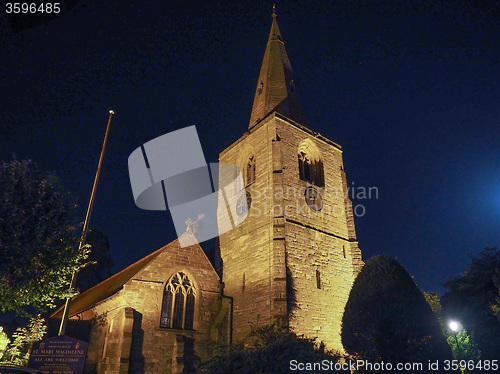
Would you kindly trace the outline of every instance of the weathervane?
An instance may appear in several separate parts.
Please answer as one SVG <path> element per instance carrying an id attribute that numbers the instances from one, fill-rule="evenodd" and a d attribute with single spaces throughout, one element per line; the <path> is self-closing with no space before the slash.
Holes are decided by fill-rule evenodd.
<path id="1" fill-rule="evenodd" d="M 189 219 L 185 221 L 186 226 L 187 224 L 186 232 L 188 232 L 192 234 L 195 234 L 196 230 L 196 222 L 198 221 L 192 221 L 192 219 L 191 218 L 187 218 Z"/>

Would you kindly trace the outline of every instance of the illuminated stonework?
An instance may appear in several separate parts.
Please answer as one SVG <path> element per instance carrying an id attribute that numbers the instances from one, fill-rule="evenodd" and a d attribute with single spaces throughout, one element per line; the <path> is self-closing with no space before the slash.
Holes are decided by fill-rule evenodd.
<path id="1" fill-rule="evenodd" d="M 220 153 L 219 162 L 240 163 L 252 149 L 254 173 L 254 183 L 245 187 L 253 201 L 247 218 L 240 226 L 220 236 L 220 252 L 223 264 L 224 293 L 234 298 L 233 333 L 235 341 L 241 341 L 249 334 L 251 324 L 264 325 L 282 317 L 296 333 L 324 341 L 329 349 L 341 349 L 341 320 L 352 284 L 362 265 L 361 255 L 356 238 L 351 202 L 348 197 L 346 178 L 343 167 L 341 147 L 301 124 L 303 119 L 301 106 L 290 63 L 274 13 L 273 20 L 256 88 L 249 129 L 242 137 Z"/>
<path id="2" fill-rule="evenodd" d="M 361 255 L 356 239 L 349 199 L 344 192 L 347 188 L 342 164 L 342 152 L 339 146 L 287 118 L 276 113 L 272 113 L 236 142 L 221 153 L 219 162 L 234 162 L 247 145 L 251 145 L 255 152 L 255 182 L 246 188 L 253 198 L 248 218 L 238 227 L 220 237 L 220 250 L 223 266 L 224 293 L 234 298 L 233 335 L 236 341 L 242 340 L 250 333 L 250 323 L 261 325 L 271 323 L 280 317 L 288 318 L 292 331 L 322 340 L 332 349 L 342 349 L 340 337 L 342 316 L 355 276 L 362 266 Z M 310 184 L 299 177 L 298 147 L 306 138 L 315 144 L 323 162 L 325 188 L 313 186 L 322 195 L 322 210 L 310 209 L 304 193 Z"/>

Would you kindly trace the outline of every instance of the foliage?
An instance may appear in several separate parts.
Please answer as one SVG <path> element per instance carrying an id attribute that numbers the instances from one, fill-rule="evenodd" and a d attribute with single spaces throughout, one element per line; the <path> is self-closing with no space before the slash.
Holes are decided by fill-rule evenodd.
<path id="1" fill-rule="evenodd" d="M 226 349 L 222 347 L 215 357 L 201 365 L 198 370 L 198 374 L 205 374 L 214 373 L 223 374 L 272 373 L 312 373 L 318 371 L 304 370 L 292 370 L 290 363 L 291 359 L 304 363 L 318 363 L 324 360 L 335 363 L 341 359 L 341 354 L 330 351 L 325 351 L 323 345 L 317 345 L 314 340 L 301 337 L 289 331 L 287 327 L 278 323 L 252 329 L 247 344 L 234 345 Z M 335 373 L 335 371 L 323 371 L 330 373 Z"/>
<path id="2" fill-rule="evenodd" d="M 456 334 L 447 326 L 442 314 L 442 307 L 439 296 L 435 293 L 431 292 L 432 293 L 423 292 L 425 298 L 438 320 L 441 329 L 452 352 L 453 358 L 460 360 L 479 360 L 481 353 L 477 344 L 464 327 Z"/>
<path id="3" fill-rule="evenodd" d="M 471 335 L 467 333 L 466 329 L 461 329 L 456 335 L 450 331 L 446 334 L 446 338 L 449 345 L 452 350 L 453 357 L 458 360 L 473 360 L 477 361 L 481 357 L 481 352 L 478 346 L 474 341 Z"/>
<path id="4" fill-rule="evenodd" d="M 497 269 L 496 269 L 494 277 L 493 276 L 494 284 L 497 289 L 497 296 L 491 308 L 493 313 L 497 316 L 499 323 L 500 321 L 500 268 L 499 268 Z"/>
<path id="5" fill-rule="evenodd" d="M 31 318 L 27 328 L 21 327 L 14 332 L 12 336 L 12 341 L 7 346 L 2 357 L 0 357 L 0 363 L 4 363 L 25 366 L 27 365 L 29 358 L 29 351 L 33 343 L 41 340 L 45 334 L 46 330 L 45 322 L 41 315 L 34 316 L 36 317 Z"/>
<path id="6" fill-rule="evenodd" d="M 0 362 L 2 358 L 5 350 L 10 341 L 7 335 L 3 330 L 3 328 L 4 327 L 0 326 Z"/>
<path id="7" fill-rule="evenodd" d="M 71 204 L 69 196 L 64 190 L 56 176 L 41 172 L 32 161 L 13 161 L 0 163 L 0 311 L 14 311 L 18 314 L 27 315 L 26 305 L 40 311 L 53 306 L 57 298 L 62 298 L 74 294 L 73 290 L 68 290 L 71 274 L 82 267 L 90 249 L 77 251 L 75 247 L 74 228 L 71 223 L 75 205 Z"/>
<path id="8" fill-rule="evenodd" d="M 367 360 L 373 363 L 382 361 L 395 363 L 399 362 L 426 363 L 430 360 L 451 358 L 451 352 L 441 332 L 436 318 L 424 297 L 407 272 L 398 262 L 386 256 L 376 256 L 367 261 L 354 283 L 344 312 L 342 330 L 342 340 L 345 350 L 355 357 Z"/>
<path id="9" fill-rule="evenodd" d="M 77 280 L 77 287 L 82 291 L 88 289 L 109 277 L 112 275 L 113 260 L 109 253 L 110 248 L 108 238 L 98 230 L 89 230 L 86 240 L 86 244 L 90 245 L 91 251 L 88 258 L 88 262 L 92 264 L 86 267 L 79 272 Z"/>
<path id="10" fill-rule="evenodd" d="M 500 321 L 495 314 L 495 309 L 498 304 L 499 291 L 497 278 L 500 271 L 500 251 L 496 248 L 486 248 L 475 256 L 471 256 L 471 262 L 465 270 L 458 276 L 448 281 L 445 285 L 450 291 L 443 296 L 441 300 L 443 305 L 443 315 L 448 319 L 455 319 L 461 322 L 466 329 L 473 335 L 482 353 L 481 359 L 498 359 L 500 355 Z"/>
<path id="11" fill-rule="evenodd" d="M 436 316 L 437 317 L 441 327 L 445 325 L 442 324 L 442 306 L 438 294 L 434 292 L 427 292 L 423 291 L 424 298 L 431 308 L 432 311 Z"/>

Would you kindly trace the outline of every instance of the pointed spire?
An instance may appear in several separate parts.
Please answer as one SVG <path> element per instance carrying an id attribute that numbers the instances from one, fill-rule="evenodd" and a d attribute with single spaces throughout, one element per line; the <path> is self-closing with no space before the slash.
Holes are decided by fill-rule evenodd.
<path id="1" fill-rule="evenodd" d="M 303 119 L 302 108 L 297 90 L 296 91 L 294 76 L 277 21 L 277 15 L 273 4 L 272 23 L 259 75 L 249 124 L 249 128 L 252 127 L 271 112 L 276 111 L 297 122 L 304 123 Z"/>

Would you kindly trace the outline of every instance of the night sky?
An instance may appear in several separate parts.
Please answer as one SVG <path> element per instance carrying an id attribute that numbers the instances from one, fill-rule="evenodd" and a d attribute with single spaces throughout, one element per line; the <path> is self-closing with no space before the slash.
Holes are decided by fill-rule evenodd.
<path id="1" fill-rule="evenodd" d="M 356 218 L 357 233 L 364 260 L 381 253 L 400 260 L 423 290 L 443 293 L 442 283 L 463 270 L 469 261 L 467 254 L 500 244 L 500 7 L 499 1 L 374 1 L 300 1 L 277 2 L 278 21 L 295 74 L 309 127 L 343 146 L 345 167 L 350 187 L 378 187 L 378 199 L 353 199 L 362 216 Z M 0 160 L 32 158 L 42 169 L 55 171 L 80 204 L 82 222 L 92 185 L 110 108 L 115 110 L 107 151 L 90 226 L 103 232 L 109 239 L 117 271 L 176 238 L 169 212 L 140 211 L 134 204 L 128 174 L 127 158 L 134 149 L 159 135 L 196 124 L 207 162 L 217 162 L 218 153 L 246 132 L 262 56 L 271 23 L 272 1 L 99 1 L 81 0 L 64 14 L 31 28 L 18 30 L 34 20 L 13 23 L 2 13 L 0 17 Z"/>

